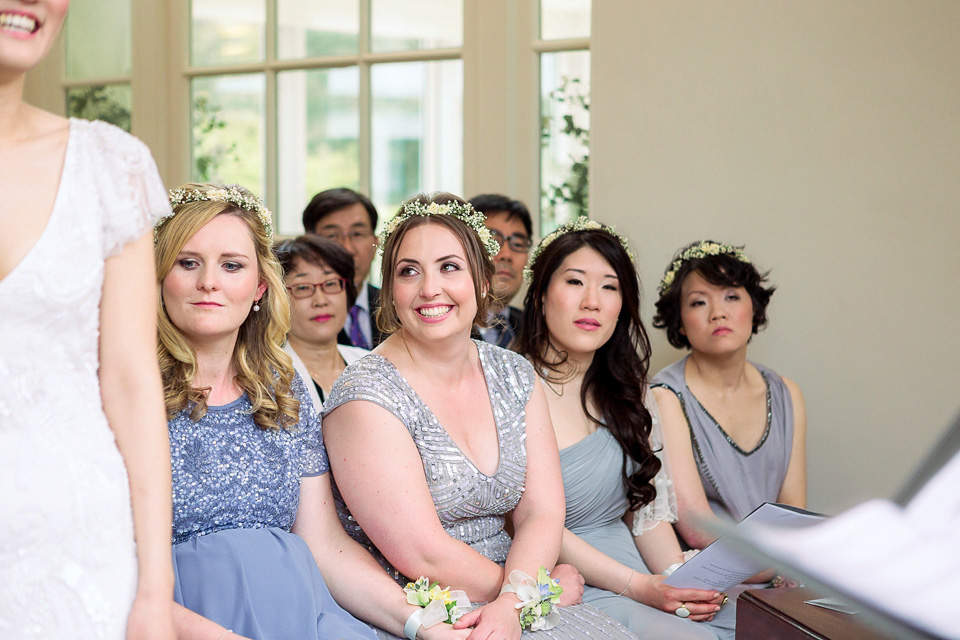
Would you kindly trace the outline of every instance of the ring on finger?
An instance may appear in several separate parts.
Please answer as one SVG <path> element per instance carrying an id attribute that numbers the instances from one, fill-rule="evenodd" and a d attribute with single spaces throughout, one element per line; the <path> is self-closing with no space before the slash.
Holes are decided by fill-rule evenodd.
<path id="1" fill-rule="evenodd" d="M 719 604 L 721 607 L 726 604 L 729 600 L 729 598 L 727 594 L 723 594 L 723 598 L 721 602 Z"/>
<path id="2" fill-rule="evenodd" d="M 681 618 L 687 618 L 692 614 L 685 604 L 681 602 L 680 606 L 674 612 L 675 615 Z"/>

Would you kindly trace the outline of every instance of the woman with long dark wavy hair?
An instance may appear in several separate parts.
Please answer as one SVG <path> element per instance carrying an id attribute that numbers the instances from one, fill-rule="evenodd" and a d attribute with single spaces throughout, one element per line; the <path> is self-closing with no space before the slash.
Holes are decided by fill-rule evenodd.
<path id="1" fill-rule="evenodd" d="M 559 559 L 577 566 L 587 582 L 583 600 L 600 608 L 642 638 L 733 638 L 733 606 L 721 607 L 725 596 L 714 591 L 674 588 L 664 584 L 661 572 L 685 560 L 670 523 L 676 520 L 676 503 L 662 448 L 662 433 L 654 399 L 646 392 L 650 345 L 640 317 L 639 283 L 626 240 L 609 227 L 580 218 L 544 238 L 531 257 L 522 327 L 516 348 L 531 361 L 544 383 L 550 415 L 558 442 L 566 501 L 566 518 Z"/>

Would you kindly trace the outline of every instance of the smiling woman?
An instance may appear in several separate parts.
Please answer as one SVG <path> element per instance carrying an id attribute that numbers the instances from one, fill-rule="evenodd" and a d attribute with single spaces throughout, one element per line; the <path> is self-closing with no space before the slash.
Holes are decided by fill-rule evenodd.
<path id="1" fill-rule="evenodd" d="M 402 584 L 421 576 L 466 591 L 471 601 L 487 603 L 462 617 L 455 628 L 475 627 L 474 636 L 515 639 L 521 636 L 520 606 L 509 577 L 515 570 L 534 577 L 541 566 L 551 570 L 565 590 L 560 605 L 578 603 L 583 583 L 571 566 L 556 566 L 563 519 L 562 491 L 556 447 L 542 390 L 529 364 L 518 355 L 470 337 L 473 325 L 486 317 L 493 265 L 499 246 L 471 205 L 448 193 L 409 200 L 386 226 L 380 242 L 384 252 L 380 326 L 391 335 L 369 355 L 345 369 L 325 405 L 324 433 L 336 479 L 335 500 L 343 527 L 378 558 L 390 576 Z M 590 606 L 561 606 L 558 626 L 535 632 L 541 638 L 631 637 L 622 627 Z M 411 640 L 419 630 L 414 619 L 404 631 Z M 515 530 L 511 539 L 504 527 L 509 513 Z"/>

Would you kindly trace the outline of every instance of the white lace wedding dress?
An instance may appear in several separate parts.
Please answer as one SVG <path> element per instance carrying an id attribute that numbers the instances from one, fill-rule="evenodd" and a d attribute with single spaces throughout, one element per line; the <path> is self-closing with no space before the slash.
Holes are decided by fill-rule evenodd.
<path id="1" fill-rule="evenodd" d="M 149 230 L 157 216 L 168 210 L 166 194 L 149 151 L 141 142 L 109 124 L 71 120 L 60 186 L 47 227 L 33 248 L 0 284 L 0 638 L 122 638 L 136 583 L 136 564 L 127 473 L 102 409 L 98 376 L 99 311 L 105 259 L 120 252 L 124 244 Z"/>

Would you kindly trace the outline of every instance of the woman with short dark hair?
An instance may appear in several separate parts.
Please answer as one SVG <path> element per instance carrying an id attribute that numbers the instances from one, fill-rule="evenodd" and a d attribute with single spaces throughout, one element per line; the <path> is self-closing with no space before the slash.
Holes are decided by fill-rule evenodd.
<path id="1" fill-rule="evenodd" d="M 304 235 L 277 243 L 273 249 L 283 269 L 285 285 L 291 299 L 291 324 L 284 349 L 291 357 L 294 367 L 306 382 L 316 410 L 321 411 L 323 402 L 337 378 L 347 365 L 367 354 L 368 350 L 337 343 L 350 309 L 356 299 L 357 291 L 355 283 L 353 258 L 348 251 L 333 241 L 312 234 Z"/>
<path id="2" fill-rule="evenodd" d="M 663 419 L 667 449 L 675 477 L 679 512 L 678 531 L 689 546 L 703 547 L 717 537 L 698 524 L 719 514 L 738 521 L 767 500 L 805 507 L 806 497 L 805 447 L 806 417 L 803 397 L 798 385 L 764 366 L 747 361 L 747 343 L 767 323 L 766 308 L 775 289 L 739 247 L 708 241 L 700 241 L 682 248 L 671 261 L 661 282 L 653 325 L 666 331 L 668 340 L 674 347 L 690 349 L 690 354 L 656 374 L 652 382 Z"/>

